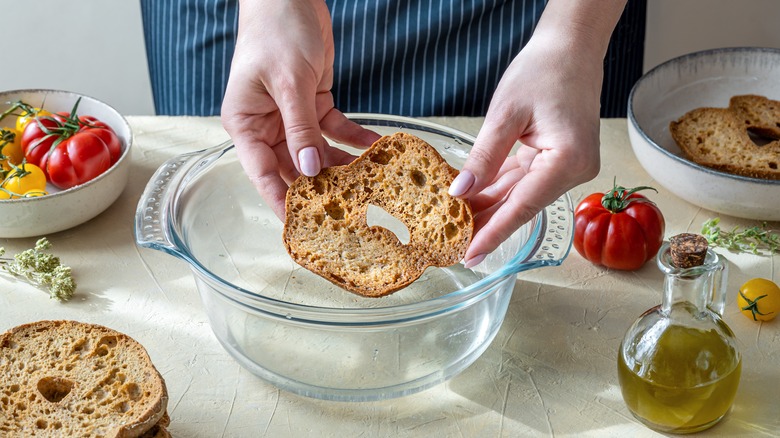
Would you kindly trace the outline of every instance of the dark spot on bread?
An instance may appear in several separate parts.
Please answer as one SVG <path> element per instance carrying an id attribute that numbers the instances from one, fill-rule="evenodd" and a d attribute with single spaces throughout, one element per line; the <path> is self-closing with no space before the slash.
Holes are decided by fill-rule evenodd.
<path id="1" fill-rule="evenodd" d="M 413 182 L 416 186 L 421 187 L 425 186 L 427 181 L 427 178 L 424 173 L 416 169 L 415 169 L 411 171 L 411 178 Z"/>

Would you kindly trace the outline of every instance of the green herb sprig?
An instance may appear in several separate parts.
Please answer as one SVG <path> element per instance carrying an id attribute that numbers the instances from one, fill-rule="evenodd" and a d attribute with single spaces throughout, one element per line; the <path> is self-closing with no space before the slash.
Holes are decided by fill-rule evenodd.
<path id="1" fill-rule="evenodd" d="M 6 248 L 0 247 L 0 266 L 3 272 L 10 274 L 16 278 L 20 278 L 37 287 L 48 290 L 50 297 L 62 302 L 69 300 L 73 295 L 76 289 L 76 284 L 72 276 L 71 268 L 61 264 L 59 257 L 47 252 L 51 247 L 51 243 L 44 237 L 37 241 L 35 247 L 14 255 L 13 258 L 4 257 Z"/>
<path id="2" fill-rule="evenodd" d="M 780 252 L 780 234 L 774 230 L 768 229 L 766 222 L 762 222 L 760 226 L 747 227 L 745 228 L 735 227 L 729 231 L 722 230 L 719 225 L 720 218 L 713 218 L 704 222 L 702 228 L 702 234 L 708 241 L 711 245 L 722 247 L 735 252 L 746 252 L 759 255 L 771 255 Z"/>

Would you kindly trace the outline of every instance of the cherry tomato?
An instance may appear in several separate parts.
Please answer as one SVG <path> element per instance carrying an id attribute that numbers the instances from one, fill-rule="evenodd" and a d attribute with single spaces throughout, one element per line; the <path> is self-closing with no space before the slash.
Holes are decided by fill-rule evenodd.
<path id="1" fill-rule="evenodd" d="M 21 108 L 22 108 L 21 113 L 16 120 L 16 130 L 19 132 L 23 132 L 27 125 L 36 117 L 43 117 L 52 115 L 52 113 L 48 111 L 38 107 L 32 107 L 28 105 L 19 103 Z"/>
<path id="2" fill-rule="evenodd" d="M 618 270 L 637 270 L 649 260 L 655 257 L 662 243 L 665 229 L 665 219 L 655 203 L 636 191 L 654 188 L 645 186 L 628 189 L 615 185 L 612 190 L 605 193 L 594 193 L 584 198 L 575 210 L 575 228 L 573 246 L 584 258 L 595 264 Z"/>
<path id="3" fill-rule="evenodd" d="M 737 299 L 737 303 L 742 314 L 755 321 L 768 321 L 774 319 L 780 311 L 780 287 L 770 280 L 762 278 L 756 278 L 749 280 L 740 287 Z"/>
<path id="4" fill-rule="evenodd" d="M 2 187 L 11 198 L 18 198 L 31 191 L 45 191 L 46 187 L 46 177 L 43 171 L 37 166 L 33 164 L 24 162 L 18 166 L 14 166 L 8 174 L 2 184 Z"/>
<path id="5" fill-rule="evenodd" d="M 49 154 L 54 144 L 61 136 L 55 132 L 60 126 L 60 122 L 51 117 L 34 118 L 32 123 L 28 123 L 22 134 L 21 144 L 24 155 L 27 162 L 34 164 L 46 170 L 46 163 Z"/>
<path id="6" fill-rule="evenodd" d="M 11 170 L 11 166 L 9 163 L 17 165 L 21 163 L 24 156 L 21 146 L 21 134 L 13 128 L 2 128 L 0 131 L 0 162 L 3 170 Z"/>

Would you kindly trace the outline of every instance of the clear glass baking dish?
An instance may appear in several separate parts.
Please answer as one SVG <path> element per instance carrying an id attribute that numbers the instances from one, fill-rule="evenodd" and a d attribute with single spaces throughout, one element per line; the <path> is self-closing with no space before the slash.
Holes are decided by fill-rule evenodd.
<path id="1" fill-rule="evenodd" d="M 519 271 L 561 264 L 569 252 L 573 234 L 573 206 L 567 193 L 518 230 L 480 265 L 468 270 L 461 264 L 444 268 L 428 268 L 421 278 L 406 288 L 383 298 L 365 298 L 346 291 L 293 263 L 281 242 L 283 224 L 264 203 L 243 172 L 230 142 L 172 158 L 162 165 L 149 182 L 139 202 L 134 223 L 137 245 L 165 252 L 189 263 L 213 332 L 227 351 L 247 370 L 281 388 L 302 395 L 329 400 L 360 401 L 384 399 L 411 394 L 447 380 L 474 362 L 487 348 L 501 326 Z M 427 121 L 386 115 L 350 114 L 351 119 L 383 135 L 403 131 L 427 140 L 453 166 L 460 169 L 475 139 L 471 135 Z"/>

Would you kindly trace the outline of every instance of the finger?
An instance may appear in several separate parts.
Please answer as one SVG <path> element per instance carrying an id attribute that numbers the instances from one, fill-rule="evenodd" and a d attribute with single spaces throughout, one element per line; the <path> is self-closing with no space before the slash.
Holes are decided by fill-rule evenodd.
<path id="1" fill-rule="evenodd" d="M 558 196 L 572 188 L 548 169 L 544 171 L 528 173 L 521 182 L 513 186 L 504 200 L 492 207 L 479 213 L 475 219 L 476 232 L 464 258 L 468 267 L 474 266 L 473 261 L 479 261 L 494 250 L 524 224 L 531 220 L 541 210 L 556 200 Z"/>
<path id="2" fill-rule="evenodd" d="M 488 114 L 462 169 L 449 188 L 449 194 L 456 197 L 467 198 L 479 192 L 490 184 L 498 173 L 519 137 L 519 133 L 524 131 L 524 127 L 519 127 L 514 123 L 501 123 L 497 121 L 497 116 L 492 116 L 496 112 L 488 110 Z"/>
<path id="3" fill-rule="evenodd" d="M 504 171 L 500 171 L 495 181 L 489 186 L 479 193 L 468 199 L 473 210 L 479 213 L 488 209 L 501 202 L 508 194 L 520 179 L 524 177 L 527 172 L 523 169 L 515 166 L 515 168 Z"/>
<path id="4" fill-rule="evenodd" d="M 282 118 L 288 150 L 294 164 L 300 173 L 307 176 L 316 176 L 322 168 L 322 159 L 325 142 L 322 136 L 317 115 L 315 99 L 316 87 L 312 79 L 300 78 L 289 80 L 283 80 L 270 91 L 279 108 Z"/>
<path id="5" fill-rule="evenodd" d="M 332 107 L 325 115 L 320 122 L 323 133 L 330 138 L 335 141 L 345 145 L 361 148 L 366 148 L 370 146 L 382 136 L 354 122 L 348 118 L 340 111 Z"/>
<path id="6" fill-rule="evenodd" d="M 288 186 L 279 172 L 279 162 L 273 151 L 268 145 L 261 142 L 255 142 L 251 146 L 243 147 L 236 146 L 236 152 L 245 173 L 263 199 L 267 204 L 282 221 L 285 217 L 285 199 Z"/>

